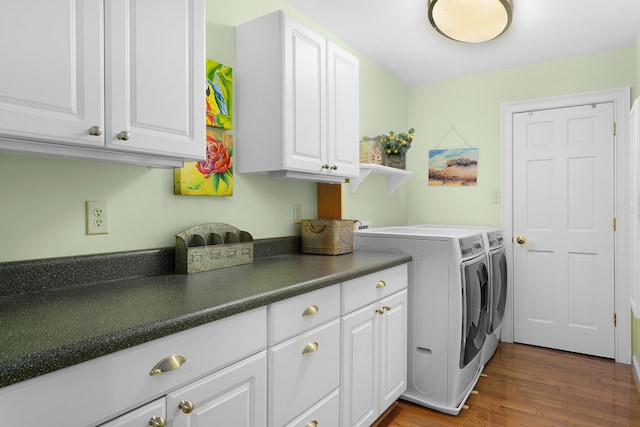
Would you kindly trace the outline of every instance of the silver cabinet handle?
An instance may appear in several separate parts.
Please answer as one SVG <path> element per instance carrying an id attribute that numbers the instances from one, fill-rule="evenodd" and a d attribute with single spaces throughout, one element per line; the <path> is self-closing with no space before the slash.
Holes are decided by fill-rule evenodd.
<path id="1" fill-rule="evenodd" d="M 92 136 L 100 136 L 102 133 L 102 129 L 98 126 L 92 126 L 88 131 L 88 133 Z"/>
<path id="2" fill-rule="evenodd" d="M 127 131 L 120 131 L 116 136 L 116 137 L 118 140 L 122 140 L 124 141 L 129 140 L 130 136 L 130 133 Z"/>
<path id="3" fill-rule="evenodd" d="M 179 368 L 186 362 L 186 358 L 180 355 L 173 355 L 164 358 L 155 365 L 152 369 L 149 374 L 153 376 L 157 375 L 174 370 Z"/>

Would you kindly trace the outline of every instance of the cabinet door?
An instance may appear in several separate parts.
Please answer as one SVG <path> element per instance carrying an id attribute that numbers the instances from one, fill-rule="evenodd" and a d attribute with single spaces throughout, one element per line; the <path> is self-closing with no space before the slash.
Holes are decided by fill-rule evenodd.
<path id="1" fill-rule="evenodd" d="M 379 413 L 383 412 L 406 390 L 407 384 L 407 291 L 406 289 L 381 301 L 380 305 L 384 311 L 384 315 L 380 317 L 380 367 L 378 371 L 380 376 Z"/>
<path id="2" fill-rule="evenodd" d="M 3 62 L 0 81 L 0 135 L 5 137 L 76 145 L 101 146 L 105 143 L 102 135 L 90 135 L 89 130 L 92 126 L 104 128 L 103 63 L 103 2 L 99 0 L 22 0 L 0 2 L 0 56 Z"/>
<path id="3" fill-rule="evenodd" d="M 266 427 L 266 352 L 264 351 L 256 355 L 236 363 L 221 371 L 210 375 L 192 384 L 167 395 L 167 415 L 169 419 L 168 425 L 175 427 L 229 426 L 238 427 Z M 184 404 L 192 406 L 192 411 L 187 410 Z"/>
<path id="4" fill-rule="evenodd" d="M 327 49 L 328 66 L 327 75 L 328 94 L 327 98 L 328 108 L 328 137 L 327 135 L 329 174 L 351 177 L 359 176 L 359 141 L 360 137 L 359 124 L 359 62 L 357 58 L 334 44 L 328 42 Z"/>
<path id="5" fill-rule="evenodd" d="M 100 425 L 100 427 L 139 427 L 158 426 L 162 426 L 162 423 L 166 421 L 166 401 L 164 397 L 159 399 L 127 413 L 115 419 Z"/>
<path id="6" fill-rule="evenodd" d="M 285 158 L 285 168 L 316 173 L 321 173 L 327 161 L 326 124 L 326 42 L 324 38 L 303 26 L 289 16 L 285 16 L 284 41 L 284 98 Z"/>
<path id="7" fill-rule="evenodd" d="M 343 317 L 342 322 L 343 349 L 341 393 L 341 410 L 342 426 L 369 426 L 378 418 L 378 373 L 379 359 L 377 351 L 379 338 L 377 328 L 378 316 L 378 304 L 374 303 Z"/>
<path id="8" fill-rule="evenodd" d="M 189 159 L 205 158 L 205 93 L 204 0 L 180 0 L 164 2 L 159 6 L 157 0 L 107 0 L 105 4 L 106 103 L 107 121 L 105 136 L 107 147 L 123 151 Z"/>

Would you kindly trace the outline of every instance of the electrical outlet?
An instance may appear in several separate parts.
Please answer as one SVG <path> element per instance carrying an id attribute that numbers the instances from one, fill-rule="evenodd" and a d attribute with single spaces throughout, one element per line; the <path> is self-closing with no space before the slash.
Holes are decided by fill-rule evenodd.
<path id="1" fill-rule="evenodd" d="M 302 204 L 300 203 L 294 203 L 293 206 L 293 218 L 294 224 L 299 224 L 301 223 L 302 211 Z"/>
<path id="2" fill-rule="evenodd" d="M 108 205 L 106 201 L 86 201 L 86 235 L 103 234 L 108 234 Z"/>

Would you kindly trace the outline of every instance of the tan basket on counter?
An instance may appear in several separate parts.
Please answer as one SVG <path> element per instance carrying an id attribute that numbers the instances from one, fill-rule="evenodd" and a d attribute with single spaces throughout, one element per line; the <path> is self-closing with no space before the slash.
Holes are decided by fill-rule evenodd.
<path id="1" fill-rule="evenodd" d="M 311 254 L 334 255 L 344 254 L 353 252 L 353 220 L 321 219 L 315 220 L 301 220 L 301 252 Z"/>

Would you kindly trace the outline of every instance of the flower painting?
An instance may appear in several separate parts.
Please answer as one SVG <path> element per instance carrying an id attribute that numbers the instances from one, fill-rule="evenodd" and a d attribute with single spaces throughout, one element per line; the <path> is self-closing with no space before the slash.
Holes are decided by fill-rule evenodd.
<path id="1" fill-rule="evenodd" d="M 478 157 L 478 148 L 464 148 L 462 149 L 429 150 L 429 186 L 477 186 Z"/>
<path id="2" fill-rule="evenodd" d="M 233 165 L 232 161 L 233 147 L 233 135 L 207 129 L 206 136 L 206 160 L 191 162 L 185 162 L 184 167 L 174 170 L 174 194 L 179 195 L 210 196 L 233 196 Z"/>
<path id="3" fill-rule="evenodd" d="M 206 93 L 206 125 L 227 130 L 232 129 L 232 68 L 212 60 L 207 59 L 206 64 L 206 78 L 207 82 Z"/>

